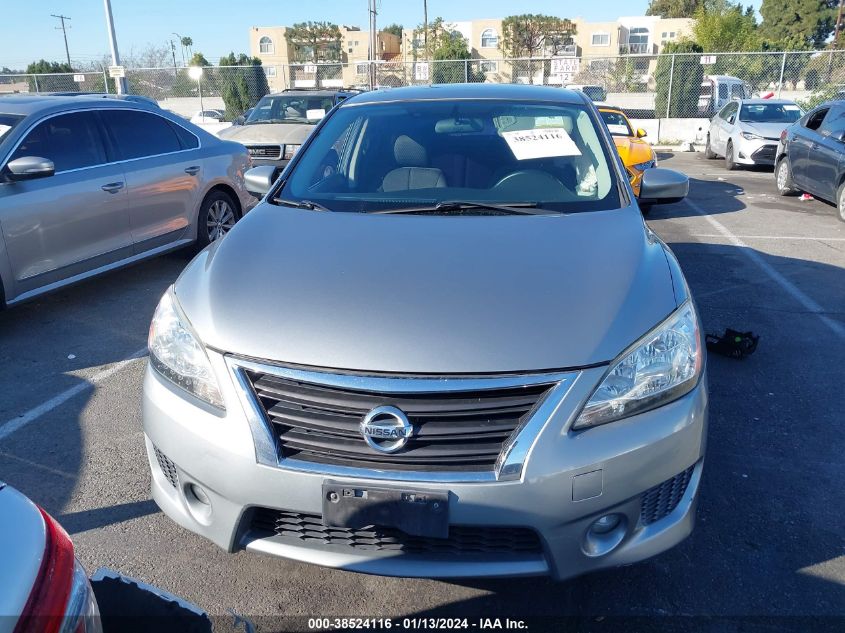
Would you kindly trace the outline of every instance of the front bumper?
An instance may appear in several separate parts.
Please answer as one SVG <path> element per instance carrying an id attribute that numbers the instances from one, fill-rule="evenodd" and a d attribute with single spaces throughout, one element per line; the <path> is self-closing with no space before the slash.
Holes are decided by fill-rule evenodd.
<path id="1" fill-rule="evenodd" d="M 778 141 L 769 139 L 755 139 L 749 140 L 739 136 L 735 142 L 735 162 L 740 164 L 749 165 L 766 165 L 773 166 L 774 164 L 778 146 Z"/>
<path id="2" fill-rule="evenodd" d="M 703 461 L 707 422 L 706 379 L 682 399 L 653 411 L 574 434 L 566 429 L 601 377 L 604 367 L 579 371 L 567 393 L 539 433 L 519 478 L 512 481 L 462 482 L 428 481 L 389 481 L 383 472 L 354 478 L 291 470 L 257 463 L 256 448 L 246 415 L 222 355 L 208 352 L 220 381 L 227 412 L 222 414 L 191 400 L 148 367 L 145 378 L 143 402 L 144 429 L 152 476 L 153 496 L 163 511 L 180 525 L 209 539 L 230 552 L 243 548 L 306 562 L 367 573 L 415 577 L 520 576 L 548 574 L 560 580 L 600 569 L 637 562 L 666 550 L 683 540 L 692 530 Z M 529 528 L 537 533 L 541 547 L 537 552 L 490 555 L 457 551 L 449 555 L 414 555 L 401 552 L 371 551 L 256 531 L 252 520 L 258 509 L 273 509 L 318 516 L 322 511 L 322 483 L 328 478 L 362 487 L 371 486 L 449 492 L 450 525 Z M 686 473 L 687 481 L 672 506 L 656 517 L 645 518 L 643 494 Z M 609 551 L 597 553 L 587 535 L 593 521 L 611 512 L 622 516 L 621 540 Z M 208 503 L 201 503 L 190 489 L 192 485 L 200 486 Z M 587 495 L 582 494 L 585 480 L 594 489 Z"/>

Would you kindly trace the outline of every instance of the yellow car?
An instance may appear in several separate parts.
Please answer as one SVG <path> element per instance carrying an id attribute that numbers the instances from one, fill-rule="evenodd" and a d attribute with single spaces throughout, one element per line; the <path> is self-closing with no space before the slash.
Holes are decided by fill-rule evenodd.
<path id="1" fill-rule="evenodd" d="M 647 133 L 642 129 L 634 130 L 625 114 L 617 108 L 601 106 L 598 109 L 612 136 L 617 150 L 628 173 L 635 195 L 639 196 L 642 175 L 645 170 L 657 166 L 656 156 L 652 148 L 643 138 Z"/>

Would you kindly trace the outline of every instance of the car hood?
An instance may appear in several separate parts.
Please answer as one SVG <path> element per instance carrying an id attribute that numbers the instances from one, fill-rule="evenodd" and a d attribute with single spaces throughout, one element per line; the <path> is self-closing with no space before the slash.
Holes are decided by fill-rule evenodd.
<path id="1" fill-rule="evenodd" d="M 613 211 L 577 213 L 566 216 L 419 216 L 313 212 L 264 204 L 247 214 L 225 238 L 195 258 L 178 279 L 174 293 L 204 344 L 223 352 L 293 364 L 353 370 L 420 374 L 510 372 L 577 367 L 608 362 L 677 307 L 663 244 L 648 232 L 636 207 Z"/>
<path id="2" fill-rule="evenodd" d="M 757 123 L 741 122 L 740 126 L 741 130 L 750 132 L 772 140 L 778 140 L 782 131 L 789 127 L 792 123 Z"/>
<path id="3" fill-rule="evenodd" d="M 615 145 L 624 165 L 628 166 L 642 163 L 653 159 L 654 155 L 651 147 L 646 141 L 636 138 L 617 136 L 613 137 Z"/>
<path id="4" fill-rule="evenodd" d="M 258 144 L 302 144 L 307 138 L 315 126 L 310 124 L 288 123 L 278 123 L 274 124 L 256 124 L 233 126 L 227 128 L 219 133 L 220 138 L 238 142 L 245 145 Z"/>

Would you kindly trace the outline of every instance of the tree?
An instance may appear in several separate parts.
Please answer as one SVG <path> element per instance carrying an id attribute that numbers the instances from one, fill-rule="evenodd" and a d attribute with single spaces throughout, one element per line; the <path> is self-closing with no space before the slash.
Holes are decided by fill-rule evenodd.
<path id="1" fill-rule="evenodd" d="M 415 60 L 419 58 L 426 59 L 433 59 L 436 51 L 441 48 L 448 48 L 453 40 L 459 37 L 463 40 L 465 48 L 468 50 L 466 39 L 462 37 L 453 24 L 445 22 L 442 17 L 437 17 L 427 24 L 428 33 L 427 44 L 426 46 L 424 34 L 426 30 L 426 24 L 420 24 L 414 29 L 413 36 L 414 41 L 413 54 Z M 423 42 L 421 47 L 418 42 Z"/>
<path id="2" fill-rule="evenodd" d="M 397 23 L 393 23 L 382 29 L 383 32 L 389 33 L 395 35 L 401 39 L 403 32 L 403 26 Z"/>
<path id="3" fill-rule="evenodd" d="M 204 56 L 201 52 L 197 52 L 193 54 L 188 63 L 188 66 L 208 67 L 212 65 Z"/>
<path id="4" fill-rule="evenodd" d="M 220 58 L 216 79 L 226 108 L 226 118 L 232 120 L 254 105 L 265 95 L 269 92 L 269 87 L 261 60 L 257 57 L 251 57 L 243 53 L 237 56 L 232 52 L 228 55 Z"/>
<path id="5" fill-rule="evenodd" d="M 34 75 L 41 75 L 36 78 L 30 77 L 28 81 L 30 91 L 35 92 L 51 92 L 78 91 L 79 87 L 74 81 L 72 76 L 73 68 L 66 63 L 54 62 L 50 62 L 43 59 L 28 65 L 25 72 Z M 70 73 L 68 74 L 55 74 L 57 73 Z"/>
<path id="6" fill-rule="evenodd" d="M 656 91 L 655 100 L 655 115 L 661 118 L 667 116 L 667 106 L 669 118 L 698 117 L 698 99 L 703 78 L 703 67 L 699 62 L 698 56 L 704 49 L 694 41 L 668 42 L 658 57 L 655 78 Z M 687 55 L 675 57 L 674 70 L 672 63 L 673 54 L 683 54 Z M 670 91 L 671 83 L 671 100 L 669 99 Z"/>
<path id="7" fill-rule="evenodd" d="M 561 54 L 564 47 L 571 44 L 576 33 L 576 26 L 570 19 L 538 14 L 523 14 L 506 17 L 502 22 L 502 35 L 499 46 L 505 56 L 515 58 L 527 57 L 529 82 L 534 83 L 534 57 L 549 57 Z M 548 72 L 548 64 L 544 64 L 544 74 Z"/>
<path id="8" fill-rule="evenodd" d="M 455 83 L 468 82 L 473 83 L 483 81 L 483 73 L 478 72 L 468 63 L 472 56 L 469 50 L 467 39 L 457 32 L 453 32 L 447 37 L 441 37 L 434 52 L 433 58 L 436 63 L 432 64 L 431 78 L 433 83 Z"/>
<path id="9" fill-rule="evenodd" d="M 747 11 L 739 4 L 734 4 L 728 0 L 710 0 L 698 8 L 695 14 L 695 22 L 692 28 L 693 40 L 707 52 L 756 51 L 761 50 L 762 42 L 757 29 L 756 19 L 750 6 Z"/>
<path id="10" fill-rule="evenodd" d="M 307 22 L 297 23 L 287 29 L 285 35 L 287 40 L 293 44 L 294 50 L 294 59 L 299 62 L 341 62 L 341 33 L 339 27 L 333 23 L 322 21 L 315 22 L 309 21 Z"/>
<path id="11" fill-rule="evenodd" d="M 689 18 L 693 17 L 698 9 L 704 4 L 704 0 L 651 0 L 647 9 L 646 15 L 653 16 L 660 16 L 664 18 Z"/>
<path id="12" fill-rule="evenodd" d="M 834 30 L 838 0 L 762 0 L 760 11 L 763 18 L 761 26 L 762 34 L 771 47 L 786 50 L 803 50 L 823 47 Z"/>

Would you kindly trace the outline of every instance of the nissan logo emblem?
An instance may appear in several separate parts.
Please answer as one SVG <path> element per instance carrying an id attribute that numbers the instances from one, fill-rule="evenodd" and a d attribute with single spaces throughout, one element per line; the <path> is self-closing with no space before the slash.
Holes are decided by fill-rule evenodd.
<path id="1" fill-rule="evenodd" d="M 368 412 L 360 424 L 360 431 L 367 444 L 374 450 L 384 453 L 395 453 L 404 447 L 413 433 L 413 427 L 404 412 L 393 406 L 379 406 Z"/>

